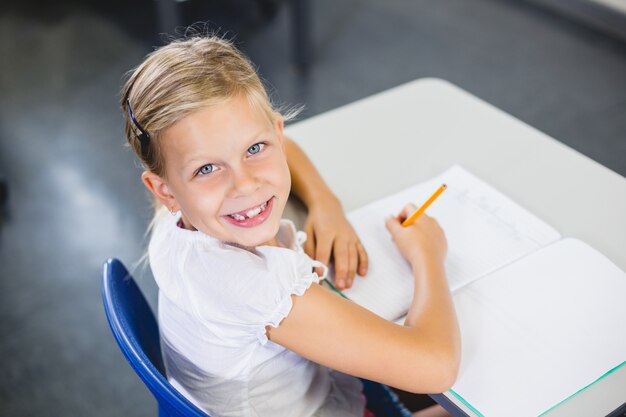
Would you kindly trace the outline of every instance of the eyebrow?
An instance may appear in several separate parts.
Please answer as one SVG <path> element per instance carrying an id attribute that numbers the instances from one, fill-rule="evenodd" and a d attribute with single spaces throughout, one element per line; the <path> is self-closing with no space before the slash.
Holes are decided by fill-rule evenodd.
<path id="1" fill-rule="evenodd" d="M 200 167 L 199 164 L 204 164 L 202 165 L 213 163 L 208 161 L 213 161 L 220 158 L 215 158 L 214 156 L 206 157 L 202 156 L 198 157 L 193 157 L 184 161 L 182 167 L 186 170 L 189 166 Z M 252 142 L 256 140 L 261 136 L 269 132 L 273 133 L 275 128 L 271 127 L 267 127 L 262 129 L 255 134 L 250 136 L 247 142 Z M 198 169 L 194 168 L 194 172 Z"/>

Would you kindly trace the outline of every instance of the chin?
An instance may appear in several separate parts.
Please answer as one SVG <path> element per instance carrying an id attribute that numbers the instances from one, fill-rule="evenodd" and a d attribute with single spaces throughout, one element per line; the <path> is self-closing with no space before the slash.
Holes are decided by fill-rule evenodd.
<path id="1" fill-rule="evenodd" d="M 278 222 L 270 227 L 266 227 L 264 231 L 250 231 L 250 233 L 245 233 L 235 242 L 238 244 L 247 247 L 255 247 L 263 245 L 275 238 L 278 232 L 280 226 L 280 222 Z"/>

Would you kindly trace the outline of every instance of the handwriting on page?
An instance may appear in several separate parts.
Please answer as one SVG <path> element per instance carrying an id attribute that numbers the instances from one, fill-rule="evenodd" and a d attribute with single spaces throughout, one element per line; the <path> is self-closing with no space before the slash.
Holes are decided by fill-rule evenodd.
<path id="1" fill-rule="evenodd" d="M 448 243 L 448 256 L 445 264 L 450 286 L 453 291 L 561 237 L 557 231 L 500 193 L 459 166 L 454 166 L 437 178 L 417 185 L 353 211 L 348 215 L 370 257 L 370 270 L 365 278 L 355 280 L 353 287 L 344 292 L 349 298 L 382 316 L 392 320 L 406 313 L 413 295 L 413 279 L 410 267 L 393 243 L 384 225 L 385 216 L 398 213 L 404 205 L 411 202 L 419 207 L 441 183 L 446 183 L 449 187 L 428 210 L 428 214 L 436 218 L 445 232 Z"/>

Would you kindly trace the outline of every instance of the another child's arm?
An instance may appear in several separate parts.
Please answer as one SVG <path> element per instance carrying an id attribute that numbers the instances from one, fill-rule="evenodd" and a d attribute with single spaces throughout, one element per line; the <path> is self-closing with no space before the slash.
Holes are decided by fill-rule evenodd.
<path id="1" fill-rule="evenodd" d="M 301 296 L 292 296 L 293 306 L 289 315 L 275 328 L 269 327 L 267 331 L 270 339 L 313 361 L 349 374 L 384 383 L 407 391 L 425 393 L 438 393 L 449 389 L 456 379 L 460 358 L 460 334 L 443 264 L 447 249 L 445 236 L 435 220 L 423 214 L 411 227 L 402 227 L 401 222 L 415 206 L 408 206 L 399 217 L 387 219 L 387 226 L 394 240 L 412 267 L 415 283 L 415 293 L 405 325 L 400 326 L 386 320 L 318 285 L 313 285 Z"/>
<path id="2" fill-rule="evenodd" d="M 313 258 L 323 263 L 328 264 L 332 255 L 334 259 L 335 273 L 335 281 L 338 288 L 343 289 L 351 287 L 356 273 L 363 276 L 367 273 L 368 263 L 367 253 L 360 242 L 356 233 L 346 218 L 340 202 L 329 188 L 304 152 L 290 138 L 285 138 L 285 148 L 292 179 L 292 188 L 295 194 L 302 199 L 308 210 L 308 216 L 303 229 L 309 235 L 304 247 L 306 253 Z"/>

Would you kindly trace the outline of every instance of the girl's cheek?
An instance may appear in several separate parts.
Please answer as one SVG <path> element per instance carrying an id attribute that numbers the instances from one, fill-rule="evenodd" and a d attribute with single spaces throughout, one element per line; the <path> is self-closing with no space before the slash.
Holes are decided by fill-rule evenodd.
<path id="1" fill-rule="evenodd" d="M 276 177 L 290 171 L 288 171 L 288 167 L 285 161 L 277 157 L 275 157 L 265 163 L 260 169 L 260 172 L 264 175 L 268 175 L 272 177 Z"/>
<path id="2" fill-rule="evenodd" d="M 196 196 L 198 200 L 203 202 L 205 204 L 217 204 L 217 201 L 224 198 L 228 190 L 227 182 L 222 180 L 218 181 L 206 181 L 198 185 L 192 192 Z"/>

